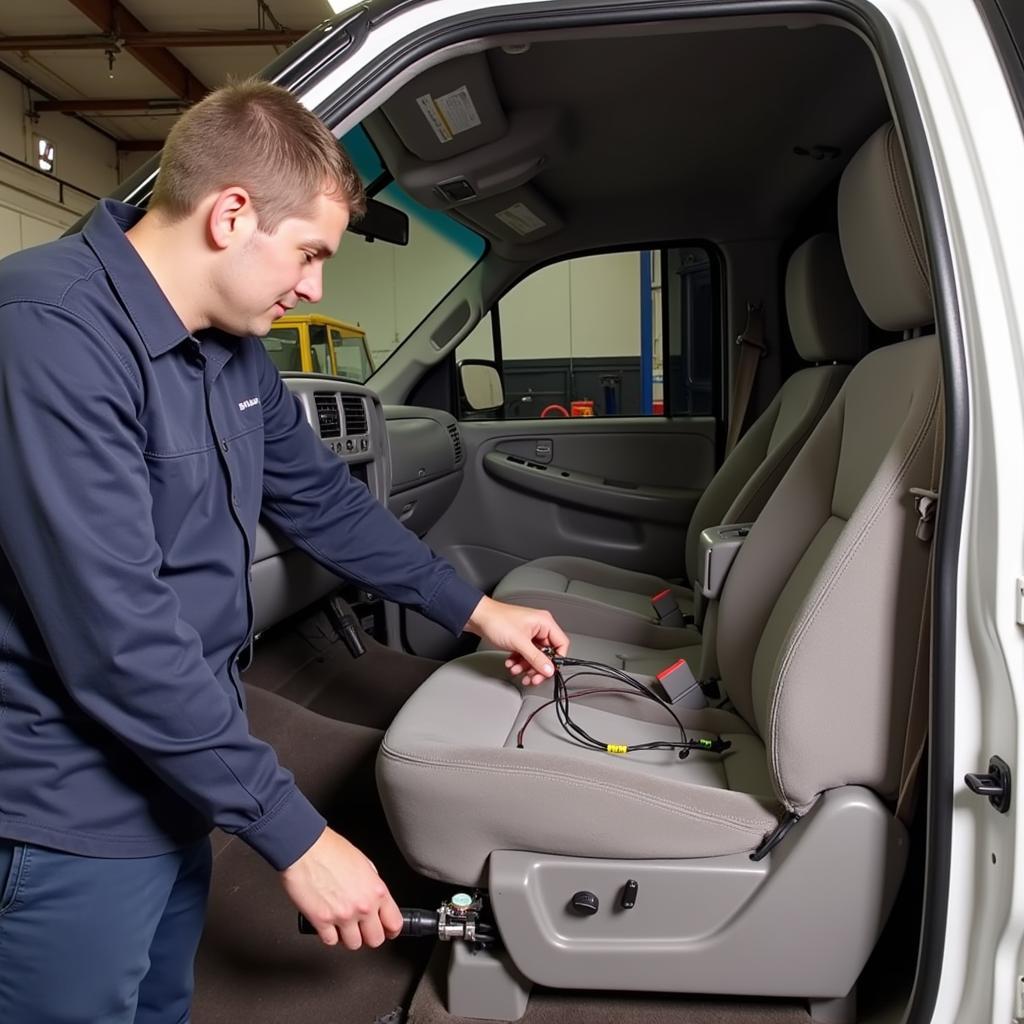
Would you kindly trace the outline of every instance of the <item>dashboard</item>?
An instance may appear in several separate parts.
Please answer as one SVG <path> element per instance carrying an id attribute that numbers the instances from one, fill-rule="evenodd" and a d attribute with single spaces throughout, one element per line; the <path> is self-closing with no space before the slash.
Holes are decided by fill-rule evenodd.
<path id="1" fill-rule="evenodd" d="M 365 386 L 323 375 L 282 372 L 283 383 L 298 399 L 315 434 L 332 453 L 347 464 L 351 474 L 359 480 L 410 529 L 422 537 L 452 503 L 462 481 L 464 456 L 458 423 L 450 414 L 435 409 L 401 406 L 383 406 L 378 396 Z M 324 597 L 345 583 L 295 548 L 284 535 L 261 522 L 257 534 L 251 580 L 255 630 L 256 634 Z M 350 600 L 366 600 L 351 587 Z"/>

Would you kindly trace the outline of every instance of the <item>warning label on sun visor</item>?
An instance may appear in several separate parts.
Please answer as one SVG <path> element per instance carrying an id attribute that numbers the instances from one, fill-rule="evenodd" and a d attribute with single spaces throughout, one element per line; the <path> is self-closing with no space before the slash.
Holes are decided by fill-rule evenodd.
<path id="1" fill-rule="evenodd" d="M 417 98 L 418 104 L 439 141 L 443 143 L 451 141 L 456 135 L 482 124 L 466 85 L 437 98 L 427 94 Z"/>
<path id="2" fill-rule="evenodd" d="M 546 226 L 546 222 L 542 220 L 523 203 L 518 203 L 498 212 L 494 215 L 509 227 L 521 235 L 526 235 Z"/>

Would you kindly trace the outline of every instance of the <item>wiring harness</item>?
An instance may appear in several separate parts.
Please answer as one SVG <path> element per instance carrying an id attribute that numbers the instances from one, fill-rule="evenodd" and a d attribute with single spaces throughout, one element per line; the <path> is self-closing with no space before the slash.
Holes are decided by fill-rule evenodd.
<path id="1" fill-rule="evenodd" d="M 517 734 L 517 749 L 523 749 L 526 730 L 540 712 L 554 704 L 560 726 L 571 740 L 586 748 L 619 755 L 642 750 L 677 750 L 679 759 L 685 759 L 692 750 L 721 754 L 732 746 L 731 742 L 720 738 L 690 738 L 676 712 L 649 687 L 621 670 L 595 662 L 559 655 L 550 649 L 544 649 L 554 665 L 553 685 L 554 697 L 534 710 L 527 718 Z M 677 741 L 657 741 L 635 744 L 609 743 L 594 737 L 573 720 L 570 709 L 571 700 L 595 694 L 615 694 L 638 695 L 655 702 L 669 714 L 679 728 L 681 738 Z M 577 675 L 593 675 L 611 679 L 627 684 L 627 689 L 593 688 L 570 692 L 567 684 Z M 563 669 L 579 669 L 566 679 Z M 695 682 L 683 695 L 699 685 Z"/>

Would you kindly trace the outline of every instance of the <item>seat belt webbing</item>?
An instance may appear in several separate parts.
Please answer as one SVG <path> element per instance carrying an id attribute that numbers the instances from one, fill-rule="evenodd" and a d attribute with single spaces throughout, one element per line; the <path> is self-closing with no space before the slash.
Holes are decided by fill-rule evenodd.
<path id="1" fill-rule="evenodd" d="M 725 450 L 727 458 L 738 441 L 746 415 L 760 360 L 767 351 L 764 334 L 763 303 L 747 303 L 747 324 L 736 340 L 740 350 L 730 398 L 729 417 Z"/>
<path id="2" fill-rule="evenodd" d="M 916 801 L 916 783 L 927 739 L 929 719 L 932 659 L 931 629 L 933 606 L 932 596 L 935 554 L 935 546 L 932 540 L 934 532 L 934 520 L 941 480 L 944 433 L 944 402 L 940 393 L 935 435 L 929 492 L 914 490 L 919 518 L 917 536 L 930 545 L 913 679 L 911 689 L 896 811 L 896 815 L 903 824 L 909 826 Z"/>

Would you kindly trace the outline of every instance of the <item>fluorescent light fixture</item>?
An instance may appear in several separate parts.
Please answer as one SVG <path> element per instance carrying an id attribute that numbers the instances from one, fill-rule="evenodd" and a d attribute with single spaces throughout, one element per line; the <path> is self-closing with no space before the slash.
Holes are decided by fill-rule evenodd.
<path id="1" fill-rule="evenodd" d="M 33 134 L 35 165 L 41 170 L 48 173 L 54 173 L 56 156 L 55 144 L 41 135 Z"/>

